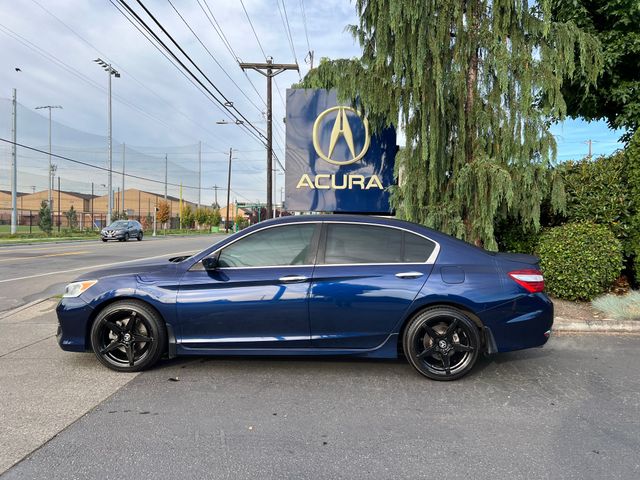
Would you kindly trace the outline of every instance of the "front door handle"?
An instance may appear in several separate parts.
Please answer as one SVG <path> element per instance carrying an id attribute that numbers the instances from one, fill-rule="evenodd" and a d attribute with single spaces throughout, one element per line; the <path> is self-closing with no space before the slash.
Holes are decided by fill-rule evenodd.
<path id="1" fill-rule="evenodd" d="M 411 271 L 409 272 L 403 272 L 395 274 L 396 277 L 403 279 L 414 279 L 423 276 L 423 273 L 416 271 Z"/>
<path id="2" fill-rule="evenodd" d="M 297 283 L 304 282 L 308 280 L 308 277 L 299 275 L 287 275 L 289 276 L 280 277 L 278 280 L 283 283 Z"/>

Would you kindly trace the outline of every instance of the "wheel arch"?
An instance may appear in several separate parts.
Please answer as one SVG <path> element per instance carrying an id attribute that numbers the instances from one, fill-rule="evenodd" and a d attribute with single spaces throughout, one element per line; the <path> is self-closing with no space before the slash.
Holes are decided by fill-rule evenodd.
<path id="1" fill-rule="evenodd" d="M 448 301 L 442 301 L 438 300 L 430 303 L 418 305 L 407 314 L 398 332 L 397 346 L 399 355 L 404 355 L 404 344 L 403 346 L 404 333 L 411 320 L 419 313 L 428 309 L 436 307 L 448 307 L 456 309 L 471 319 L 477 327 L 483 349 L 486 349 L 487 344 L 486 333 L 486 327 L 477 315 L 467 307 L 459 303 Z"/>
<path id="2" fill-rule="evenodd" d="M 124 301 L 135 301 L 144 305 L 155 312 L 164 324 L 167 332 L 167 340 L 166 351 L 169 358 L 174 358 L 176 355 L 176 339 L 173 325 L 169 324 L 160 311 L 151 303 L 141 298 L 129 295 L 111 297 L 94 306 L 94 308 L 87 322 L 85 330 L 85 350 L 91 350 L 91 329 L 99 313 L 110 305 L 117 302 Z"/>

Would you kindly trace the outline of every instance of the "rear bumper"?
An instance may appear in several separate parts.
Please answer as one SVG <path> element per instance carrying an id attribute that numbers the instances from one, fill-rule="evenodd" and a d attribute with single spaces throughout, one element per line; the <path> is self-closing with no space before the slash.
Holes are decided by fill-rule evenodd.
<path id="1" fill-rule="evenodd" d="M 495 347 L 498 352 L 504 352 L 542 346 L 547 342 L 553 323 L 554 307 L 550 299 L 543 293 L 523 295 L 512 301 L 483 312 L 480 317 L 484 324 L 490 331 L 495 341 Z"/>
<path id="2" fill-rule="evenodd" d="M 80 298 L 62 298 L 56 309 L 58 320 L 58 327 L 56 337 L 59 345 L 62 349 L 67 351 L 82 352 L 88 350 L 89 346 L 86 339 L 88 322 L 93 312 L 93 308 Z"/>

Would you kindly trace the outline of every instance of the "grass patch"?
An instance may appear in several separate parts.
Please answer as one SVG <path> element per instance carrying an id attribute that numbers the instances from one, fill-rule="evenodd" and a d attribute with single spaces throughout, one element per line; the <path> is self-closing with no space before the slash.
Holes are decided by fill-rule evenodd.
<path id="1" fill-rule="evenodd" d="M 640 291 L 632 291 L 627 294 L 622 296 L 610 295 L 605 295 L 597 298 L 592 301 L 593 307 L 602 312 L 608 317 L 618 320 L 640 320 Z"/>

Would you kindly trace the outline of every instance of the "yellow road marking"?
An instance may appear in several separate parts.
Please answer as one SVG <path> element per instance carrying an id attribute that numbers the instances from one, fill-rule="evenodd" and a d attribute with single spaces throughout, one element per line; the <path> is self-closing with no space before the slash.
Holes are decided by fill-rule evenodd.
<path id="1" fill-rule="evenodd" d="M 77 251 L 73 252 L 69 252 L 59 253 L 40 255 L 28 257 L 17 257 L 2 259 L 0 259 L 0 262 L 18 261 L 21 260 L 38 259 L 48 257 L 66 256 L 73 255 L 78 255 L 92 253 L 88 251 Z"/>

